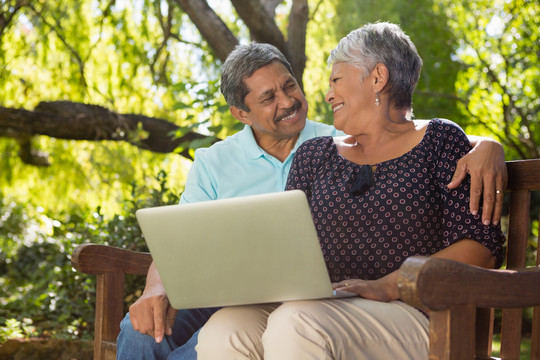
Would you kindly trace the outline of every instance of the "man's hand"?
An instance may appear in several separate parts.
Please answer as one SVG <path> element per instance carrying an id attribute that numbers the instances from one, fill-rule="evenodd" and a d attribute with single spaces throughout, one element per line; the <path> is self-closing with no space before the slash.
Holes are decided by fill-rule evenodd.
<path id="1" fill-rule="evenodd" d="M 149 269 L 147 277 L 147 282 L 142 296 L 133 304 L 129 308 L 131 322 L 135 330 L 153 337 L 157 343 L 161 343 L 165 335 L 171 335 L 177 310 L 171 307 L 166 293 L 156 268 L 153 263 Z"/>
<path id="2" fill-rule="evenodd" d="M 477 214 L 479 209 L 480 198 L 483 197 L 483 206 L 482 221 L 486 226 L 491 222 L 498 225 L 502 215 L 502 208 L 504 192 L 507 182 L 507 172 L 504 157 L 504 151 L 501 144 L 489 138 L 475 138 L 471 143 L 474 147 L 471 151 L 457 162 L 457 167 L 451 182 L 447 185 L 449 189 L 453 189 L 459 186 L 468 173 L 471 177 L 470 202 L 470 210 L 473 214 Z M 470 141 L 473 137 L 469 136 Z"/>

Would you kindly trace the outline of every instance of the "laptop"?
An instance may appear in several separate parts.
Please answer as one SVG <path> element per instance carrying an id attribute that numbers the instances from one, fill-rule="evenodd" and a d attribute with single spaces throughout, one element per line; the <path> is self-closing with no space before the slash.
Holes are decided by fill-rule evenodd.
<path id="1" fill-rule="evenodd" d="M 187 204 L 171 205 L 136 210 L 137 219 L 172 306 L 177 309 L 199 308 L 288 301 L 295 300 L 329 298 L 335 296 L 322 254 L 306 196 L 301 190 L 288 191 Z M 341 292 L 336 296 L 355 296 L 351 293 Z"/>

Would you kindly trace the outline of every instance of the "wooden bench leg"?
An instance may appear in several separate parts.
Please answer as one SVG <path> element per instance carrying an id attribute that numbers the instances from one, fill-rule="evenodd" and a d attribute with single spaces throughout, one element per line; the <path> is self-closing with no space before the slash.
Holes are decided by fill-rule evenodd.
<path id="1" fill-rule="evenodd" d="M 484 358 L 490 358 L 492 353 L 493 328 L 494 324 L 494 316 L 495 310 L 491 308 L 477 308 L 476 313 L 476 350 L 475 352 L 477 357 Z"/>
<path id="2" fill-rule="evenodd" d="M 122 319 L 123 309 L 124 273 L 108 273 L 97 275 L 96 296 L 95 328 L 94 351 L 94 360 L 116 359 L 116 339 L 120 330 L 119 325 Z M 108 294 L 106 300 L 104 294 Z"/>
<path id="3" fill-rule="evenodd" d="M 474 359 L 475 347 L 475 322 L 476 306 L 471 304 L 464 305 L 454 305 L 450 308 L 446 310 L 431 312 L 430 329 L 430 360 L 459 360 Z"/>

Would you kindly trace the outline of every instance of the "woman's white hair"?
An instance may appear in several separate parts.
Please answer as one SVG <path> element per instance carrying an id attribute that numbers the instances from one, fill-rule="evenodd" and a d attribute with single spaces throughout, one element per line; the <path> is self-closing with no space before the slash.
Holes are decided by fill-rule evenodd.
<path id="1" fill-rule="evenodd" d="M 383 91 L 388 92 L 390 101 L 396 108 L 407 109 L 412 109 L 412 94 L 418 81 L 422 64 L 422 60 L 410 38 L 406 35 L 398 25 L 385 22 L 369 23 L 351 32 L 339 42 L 336 48 L 332 50 L 328 60 L 329 65 L 339 62 L 344 62 L 364 70 L 364 76 L 368 75 L 378 63 L 384 64 L 389 69 L 389 80 Z"/>

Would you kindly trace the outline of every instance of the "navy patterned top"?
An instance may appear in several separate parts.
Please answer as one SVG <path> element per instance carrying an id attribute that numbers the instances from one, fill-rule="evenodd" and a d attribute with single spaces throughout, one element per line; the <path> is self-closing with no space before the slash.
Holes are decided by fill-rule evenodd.
<path id="1" fill-rule="evenodd" d="M 332 282 L 353 278 L 372 280 L 382 277 L 398 269 L 407 257 L 418 255 L 428 256 L 462 239 L 472 239 L 485 245 L 495 257 L 498 267 L 501 263 L 505 238 L 499 226 L 483 225 L 481 221 L 481 212 L 474 217 L 469 210 L 470 177 L 466 179 L 457 189 L 449 190 L 446 186 L 451 180 L 457 161 L 470 150 L 468 138 L 458 125 L 448 120 L 434 118 L 427 126 L 425 134 L 419 144 L 401 157 L 375 164 L 376 169 L 371 176 L 371 165 L 359 165 L 343 158 L 338 152 L 332 137 L 320 137 L 306 141 L 297 151 L 288 177 L 287 190 L 300 189 L 307 194 L 324 257 Z M 368 180 L 363 179 L 368 171 Z"/>

